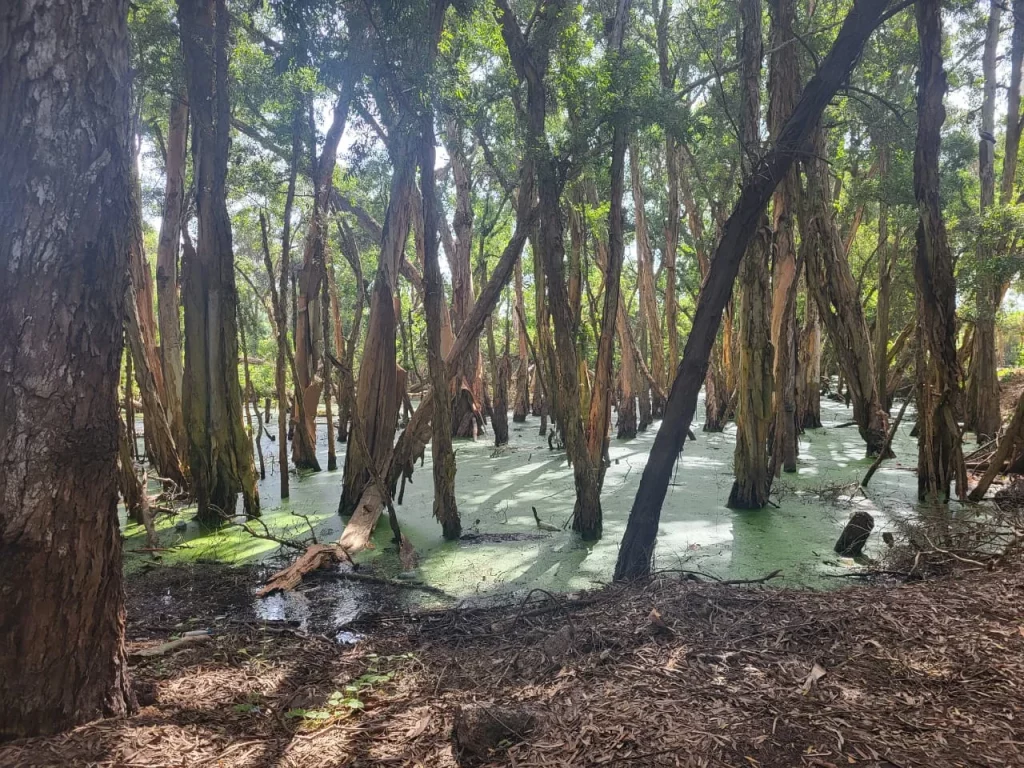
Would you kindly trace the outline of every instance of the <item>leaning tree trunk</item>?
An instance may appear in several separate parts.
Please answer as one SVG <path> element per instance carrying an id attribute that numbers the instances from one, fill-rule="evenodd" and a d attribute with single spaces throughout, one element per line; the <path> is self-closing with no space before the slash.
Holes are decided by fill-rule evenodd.
<path id="1" fill-rule="evenodd" d="M 235 512 L 238 492 L 243 493 L 246 515 L 260 514 L 253 459 L 243 423 L 238 369 L 237 306 L 231 226 L 226 203 L 227 164 L 229 147 L 230 105 L 227 91 L 229 16 L 224 0 L 180 0 L 178 13 L 193 126 L 192 149 L 199 233 L 194 255 L 184 263 L 185 353 L 183 408 L 189 441 L 189 462 L 197 503 L 197 519 L 206 524 L 217 524 Z"/>
<path id="2" fill-rule="evenodd" d="M 822 60 L 815 75 L 807 85 L 772 150 L 758 161 L 755 171 L 746 178 L 732 212 L 726 221 L 694 314 L 693 327 L 666 405 L 666 414 L 656 437 L 631 510 L 617 560 L 614 578 L 620 581 L 649 577 L 662 506 L 676 463 L 695 412 L 698 394 L 705 376 L 712 347 L 741 262 L 775 187 L 803 151 L 813 128 L 832 97 L 846 81 L 863 51 L 866 40 L 879 23 L 888 5 L 888 0 L 855 0 L 828 55 Z"/>
<path id="3" fill-rule="evenodd" d="M 165 183 L 164 201 L 157 250 L 156 280 L 160 342 L 160 358 L 164 382 L 164 403 L 176 445 L 182 450 L 187 444 L 181 401 L 183 372 L 182 363 L 182 346 L 179 311 L 179 256 L 185 192 L 185 176 L 188 111 L 187 97 L 182 90 L 172 95 L 166 142 Z"/>
<path id="4" fill-rule="evenodd" d="M 763 213 L 756 223 L 757 232 L 747 248 L 740 274 L 740 336 L 739 395 L 736 414 L 737 431 L 734 464 L 735 480 L 726 505 L 735 509 L 761 509 L 767 504 L 770 487 L 767 448 L 773 386 L 770 332 L 770 298 L 768 268 L 771 240 L 767 218 Z M 740 7 L 742 21 L 741 76 L 743 94 L 742 139 L 743 166 L 748 177 L 760 152 L 759 124 L 760 118 L 760 76 L 763 51 L 761 27 L 761 0 L 742 0 Z"/>
<path id="5" fill-rule="evenodd" d="M 103 716 L 123 716 L 134 708 L 125 654 L 121 546 L 117 512 L 118 386 L 131 215 L 130 72 L 127 1 L 53 3 L 25 0 L 0 12 L 0 64 L 4 94 L 0 104 L 0 294 L 0 580 L 0 740 L 58 732 Z"/>
<path id="6" fill-rule="evenodd" d="M 886 442 L 887 420 L 876 384 L 872 344 L 856 283 L 849 266 L 842 238 L 835 220 L 831 189 L 827 175 L 827 164 L 822 158 L 825 151 L 824 129 L 819 125 L 814 133 L 810 158 L 804 164 L 807 181 L 806 198 L 803 209 L 808 219 L 806 230 L 809 243 L 806 253 L 808 285 L 813 294 L 824 325 L 828 332 L 853 402 L 853 415 L 866 446 L 868 457 L 877 455 Z"/>
<path id="7" fill-rule="evenodd" d="M 916 12 L 920 51 L 917 103 L 918 111 L 918 131 L 914 157 L 914 187 L 919 213 L 916 241 L 915 276 L 918 295 L 918 329 L 927 359 L 919 373 L 918 416 L 919 444 L 918 467 L 918 493 L 920 500 L 947 501 L 954 476 L 961 496 L 966 493 L 966 476 L 961 447 L 961 436 L 955 415 L 959 397 L 959 369 L 956 346 L 956 289 L 951 252 L 942 215 L 940 195 L 940 157 L 941 129 L 946 117 L 943 102 L 947 84 L 942 55 L 942 26 L 939 0 L 916 0 Z"/>
<path id="8" fill-rule="evenodd" d="M 772 465 L 788 472 L 796 472 L 797 436 L 799 429 L 797 406 L 797 330 L 796 299 L 799 274 L 797 259 L 794 219 L 799 191 L 798 172 L 792 168 L 776 190 L 772 207 L 774 246 L 772 285 L 771 340 L 774 351 L 775 415 Z M 795 20 L 793 0 L 776 0 L 772 7 L 771 41 L 772 53 L 770 58 L 768 124 L 771 137 L 776 139 L 799 97 L 799 74 L 797 52 L 792 28 Z"/>
<path id="9" fill-rule="evenodd" d="M 994 272 L 992 243 L 987 237 L 979 237 L 977 247 L 976 314 L 966 407 L 967 421 L 965 428 L 974 430 L 980 444 L 996 436 L 1001 423 L 996 356 L 995 326 L 1000 279 Z M 980 213 L 983 222 L 988 211 L 995 204 L 995 177 L 994 160 L 995 138 L 996 61 L 1002 5 L 1000 0 L 992 0 L 990 7 L 990 13 L 983 55 L 983 70 L 984 80 L 979 147 Z"/>

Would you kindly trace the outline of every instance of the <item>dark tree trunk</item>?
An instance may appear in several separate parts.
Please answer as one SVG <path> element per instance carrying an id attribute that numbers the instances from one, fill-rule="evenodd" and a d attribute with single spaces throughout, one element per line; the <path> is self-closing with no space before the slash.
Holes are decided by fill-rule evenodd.
<path id="1" fill-rule="evenodd" d="M 888 396 L 888 352 L 893 255 L 890 248 L 888 227 L 889 223 L 888 203 L 884 199 L 879 201 L 878 226 L 878 286 L 876 304 L 876 316 L 874 338 L 874 357 L 876 381 L 876 390 L 879 394 L 880 404 L 887 416 L 891 405 Z M 878 154 L 878 168 L 880 178 L 885 178 L 889 171 L 889 148 L 880 142 Z"/>
<path id="2" fill-rule="evenodd" d="M 130 70 L 126 1 L 53 3 L 23 0 L 0 11 L 0 70 L 3 84 L 0 111 L 0 288 L 0 563 L 0 740 L 57 732 L 103 716 L 123 716 L 134 708 L 125 655 L 121 547 L 117 513 L 118 389 L 131 215 Z"/>
<path id="3" fill-rule="evenodd" d="M 919 445 L 918 468 L 918 494 L 921 500 L 947 501 L 954 475 L 961 495 L 966 493 L 966 476 L 961 447 L 961 437 L 955 414 L 959 398 L 959 366 L 956 347 L 956 290 L 952 258 L 942 214 L 940 195 L 940 157 L 941 129 L 945 119 L 943 100 L 947 86 L 942 56 L 942 26 L 939 0 L 916 0 L 916 12 L 920 51 L 917 103 L 918 109 L 918 131 L 914 159 L 914 186 L 919 212 L 916 240 L 915 276 L 918 295 L 918 328 L 923 349 L 919 359 L 928 354 L 919 370 L 918 411 Z"/>
<path id="4" fill-rule="evenodd" d="M 744 181 L 739 198 L 726 222 L 698 303 L 691 332 L 667 402 L 665 417 L 658 432 L 630 513 L 615 570 L 615 580 L 630 580 L 649 576 L 662 506 L 672 474 L 696 408 L 697 397 L 705 375 L 711 350 L 743 256 L 778 182 L 792 166 L 829 101 L 845 82 L 860 56 L 867 38 L 879 23 L 888 4 L 888 0 L 857 0 L 844 22 L 829 54 L 822 60 L 817 72 L 807 85 L 772 150 L 759 160 L 756 170 Z"/>
<path id="5" fill-rule="evenodd" d="M 680 158 L 675 138 L 666 131 L 665 145 L 666 149 L 665 156 L 668 181 L 664 234 L 665 244 L 663 262 L 666 275 L 665 303 L 666 317 L 666 329 L 669 348 L 667 366 L 668 370 L 675 370 L 679 363 L 679 351 L 676 260 L 679 236 L 679 222 Z M 671 0 L 661 0 L 657 28 L 657 40 L 660 80 L 663 91 L 672 91 L 675 84 L 675 73 L 669 61 L 669 30 L 672 4 Z"/>
<path id="6" fill-rule="evenodd" d="M 530 393 L 529 356 L 526 338 L 526 329 L 519 317 L 525 317 L 525 305 L 523 291 L 523 281 L 521 260 L 517 260 L 515 267 L 515 282 L 514 287 L 516 311 L 514 315 L 514 323 L 517 337 L 518 361 L 515 389 L 515 402 L 513 410 L 513 421 L 517 423 L 525 422 L 530 409 Z"/>
<path id="7" fill-rule="evenodd" d="M 193 127 L 193 161 L 198 213 L 198 242 L 194 253 L 184 263 L 185 355 L 183 406 L 189 442 L 189 463 L 198 506 L 197 519 L 206 524 L 218 524 L 223 518 L 234 514 L 238 492 L 243 494 L 246 514 L 259 515 L 259 501 L 252 455 L 243 424 L 238 369 L 237 306 L 231 226 L 226 203 L 226 191 L 230 112 L 227 89 L 229 16 L 224 0 L 179 0 L 179 17 Z"/>

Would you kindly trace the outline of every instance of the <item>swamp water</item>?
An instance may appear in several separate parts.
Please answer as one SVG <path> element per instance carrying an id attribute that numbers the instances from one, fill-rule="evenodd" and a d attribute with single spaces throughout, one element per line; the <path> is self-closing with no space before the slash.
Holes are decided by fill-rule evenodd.
<path id="1" fill-rule="evenodd" d="M 627 518 L 659 423 L 629 442 L 612 439 L 603 495 L 604 538 L 595 544 L 583 544 L 567 528 L 574 501 L 573 474 L 562 453 L 548 450 L 546 437 L 538 436 L 539 419 L 531 417 L 523 424 L 510 423 L 510 444 L 496 450 L 490 430 L 476 441 L 456 441 L 456 493 L 465 536 L 460 542 L 444 542 L 432 512 L 432 478 L 429 447 L 423 467 L 418 465 L 397 512 L 404 532 L 416 548 L 420 563 L 412 579 L 444 591 L 464 603 L 522 595 L 532 589 L 563 592 L 596 587 L 610 581 Z M 698 571 L 724 579 L 757 578 L 781 569 L 780 585 L 832 587 L 844 582 L 827 576 L 849 572 L 851 561 L 841 561 L 831 549 L 850 514 L 858 508 L 871 512 L 877 522 L 865 554 L 875 556 L 884 545 L 880 534 L 915 512 L 917 441 L 909 435 L 913 422 L 905 418 L 892 445 L 897 458 L 884 462 L 865 493 L 856 486 L 870 465 L 856 426 L 836 427 L 852 420 L 851 410 L 833 402 L 822 401 L 823 428 L 799 436 L 798 472 L 776 479 L 771 499 L 776 505 L 757 512 L 734 512 L 724 506 L 731 488 L 735 424 L 722 433 L 703 433 L 695 423 L 696 442 L 687 441 L 661 512 L 655 568 Z M 308 540 L 311 527 L 321 543 L 338 539 L 345 523 L 336 515 L 346 446 L 338 444 L 338 471 L 291 477 L 291 499 L 280 500 L 275 444 L 263 438 L 268 477 L 259 484 L 265 525 L 277 536 Z M 270 541 L 258 539 L 234 527 L 210 533 L 191 522 L 191 509 L 184 507 L 176 518 L 160 514 L 158 526 L 166 563 L 208 560 L 278 566 L 297 554 Z M 323 583 L 258 601 L 256 613 L 264 618 L 307 620 L 313 601 L 329 600 L 331 623 L 338 627 L 374 601 L 371 586 L 344 582 Z M 398 577 L 400 568 L 385 515 L 377 527 L 373 548 L 355 558 L 382 576 Z M 413 606 L 437 605 L 439 597 L 416 590 L 402 590 L 401 602 Z M 126 551 L 145 546 L 141 527 L 125 525 Z M 535 507 L 542 521 L 563 529 L 557 532 L 539 531 L 531 509 Z M 320 463 L 326 467 L 326 428 L 320 423 Z"/>

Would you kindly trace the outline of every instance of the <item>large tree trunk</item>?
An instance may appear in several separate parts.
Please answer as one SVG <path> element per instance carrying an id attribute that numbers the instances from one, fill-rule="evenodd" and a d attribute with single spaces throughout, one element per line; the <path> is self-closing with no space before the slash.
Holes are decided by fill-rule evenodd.
<path id="1" fill-rule="evenodd" d="M 737 509 L 760 509 L 766 505 L 770 488 L 767 448 L 773 387 L 773 356 L 770 338 L 770 297 L 768 267 L 771 239 L 767 218 L 763 213 L 756 223 L 757 233 L 748 246 L 740 273 L 740 335 L 739 396 L 736 413 L 737 430 L 734 463 L 735 480 L 726 506 Z M 741 60 L 740 64 L 743 99 L 741 151 L 745 176 L 749 176 L 760 153 L 760 75 L 763 51 L 760 0 L 741 0 L 740 11 L 742 23 Z"/>
<path id="2" fill-rule="evenodd" d="M 853 401 L 853 414 L 870 458 L 882 450 L 886 441 L 887 421 L 877 389 L 871 339 L 855 281 L 845 254 L 845 248 L 835 220 L 831 189 L 827 175 L 827 163 L 822 159 L 825 148 L 824 130 L 820 126 L 814 131 L 811 158 L 804 163 L 807 180 L 806 198 L 803 209 L 808 219 L 806 231 L 808 243 L 806 254 L 808 285 L 813 294 Z"/>
<path id="3" fill-rule="evenodd" d="M 178 12 L 193 126 L 192 148 L 198 219 L 198 239 L 195 251 L 184 263 L 185 351 L 183 408 L 189 441 L 189 464 L 198 506 L 197 519 L 206 524 L 216 524 L 235 513 L 238 492 L 243 493 L 246 514 L 259 515 L 259 501 L 252 455 L 243 423 L 238 371 L 237 306 L 231 227 L 226 201 L 230 108 L 227 90 L 229 16 L 224 0 L 180 0 Z"/>
<path id="4" fill-rule="evenodd" d="M 447 371 L 441 348 L 441 314 L 444 310 L 444 291 L 438 256 L 437 230 L 439 217 L 434 178 L 435 146 L 432 110 L 427 110 L 421 121 L 421 133 L 419 150 L 420 180 L 425 237 L 424 266 L 424 301 L 427 324 L 427 343 L 428 366 L 432 389 L 439 402 L 433 416 L 431 449 L 434 486 L 433 511 L 435 517 L 441 525 L 444 539 L 457 540 L 461 535 L 461 523 L 455 497 L 454 486 L 456 466 L 452 443 L 452 410 L 443 406 L 450 392 Z M 474 343 L 465 357 L 479 358 L 478 344 Z M 459 319 L 464 322 L 468 314 Z M 455 387 L 459 387 L 459 375 Z"/>
<path id="5" fill-rule="evenodd" d="M 774 351 L 775 415 L 772 465 L 788 472 L 796 472 L 798 420 L 796 396 L 797 388 L 797 330 L 796 299 L 799 274 L 797 261 L 794 219 L 799 192 L 797 169 L 791 169 L 776 190 L 773 200 L 774 253 L 772 283 L 771 340 Z M 768 126 L 772 140 L 776 139 L 799 97 L 800 79 L 796 46 L 792 28 L 795 20 L 793 0 L 776 0 L 773 4 L 769 77 L 770 100 L 768 110 Z"/>
<path id="6" fill-rule="evenodd" d="M 665 417 L 658 432 L 630 513 L 615 570 L 615 580 L 630 580 L 649 576 L 661 511 L 670 480 L 695 412 L 698 394 L 705 376 L 711 350 L 743 256 L 777 184 L 804 150 L 806 142 L 830 99 L 846 81 L 860 56 L 867 38 L 879 23 L 889 0 L 856 0 L 829 52 L 804 90 L 798 103 L 771 151 L 760 159 L 754 172 L 745 179 L 738 199 L 722 230 L 722 234 L 698 303 L 691 332 L 667 402 Z"/>
<path id="7" fill-rule="evenodd" d="M 995 326 L 1000 279 L 993 269 L 993 249 L 990 239 L 979 236 L 977 249 L 976 314 L 966 408 L 965 429 L 974 429 L 979 443 L 983 443 L 995 436 L 1001 424 L 996 356 Z M 993 0 L 990 5 L 990 13 L 982 63 L 984 79 L 979 146 L 980 211 L 982 221 L 995 202 L 995 171 L 994 166 L 995 134 L 996 64 L 1002 0 Z"/>
<path id="8" fill-rule="evenodd" d="M 188 108 L 186 94 L 182 91 L 172 95 L 166 142 L 165 191 L 157 253 L 156 280 L 160 342 L 160 358 L 164 382 L 164 402 L 176 446 L 183 448 L 187 443 L 181 402 L 182 392 L 182 346 L 179 311 L 179 256 L 185 192 L 184 184 L 185 178 Z"/>
<path id="9" fill-rule="evenodd" d="M 0 99 L 0 280 L 0 562 L 0 740 L 58 732 L 103 716 L 124 716 L 134 707 L 125 654 L 121 546 L 117 512 L 118 384 L 132 207 L 130 129 L 130 69 L 126 1 L 53 3 L 25 0 L 0 10 L 0 60 L 4 97 Z"/>
<path id="10" fill-rule="evenodd" d="M 918 418 L 919 442 L 918 471 L 918 496 L 923 500 L 946 502 L 955 475 L 960 496 L 966 493 L 966 480 L 959 429 L 955 416 L 959 395 L 959 369 L 956 346 L 956 291 L 952 258 L 942 214 L 940 195 L 940 153 L 941 131 L 945 118 L 943 100 L 947 85 L 942 56 L 942 26 L 939 0 L 916 0 L 916 12 L 920 51 L 917 103 L 918 111 L 918 131 L 914 159 L 914 186 L 919 212 L 916 242 L 915 276 L 918 294 L 918 330 L 924 347 L 918 358 L 928 357 L 919 371 Z"/>
<path id="11" fill-rule="evenodd" d="M 1011 61 L 1011 73 L 1008 93 L 1005 138 L 1005 148 L 1000 189 L 1000 201 L 1002 205 L 1010 204 L 1013 200 L 1023 123 L 1021 117 L 1021 97 L 1022 71 L 1024 63 L 1024 0 L 1012 0 L 1013 29 L 1010 55 Z"/>

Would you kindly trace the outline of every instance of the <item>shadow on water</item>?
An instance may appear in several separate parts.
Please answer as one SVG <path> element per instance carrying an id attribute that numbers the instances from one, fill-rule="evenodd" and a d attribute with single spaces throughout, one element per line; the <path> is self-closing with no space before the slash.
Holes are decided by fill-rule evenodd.
<path id="1" fill-rule="evenodd" d="M 569 531 L 540 532 L 533 518 L 532 506 L 546 523 L 561 527 L 570 520 L 574 499 L 574 479 L 563 453 L 550 451 L 533 418 L 511 428 L 509 445 L 495 450 L 489 434 L 474 441 L 457 441 L 457 497 L 467 539 L 445 543 L 433 515 L 430 451 L 417 469 L 398 512 L 405 533 L 419 554 L 419 565 L 412 577 L 467 602 L 507 599 L 536 588 L 560 592 L 590 588 L 610 580 L 626 521 L 659 423 L 630 441 L 612 441 L 603 495 L 604 539 L 585 546 Z M 835 586 L 825 575 L 852 565 L 833 556 L 832 546 L 853 509 L 870 511 L 877 523 L 867 551 L 869 557 L 890 524 L 914 513 L 916 448 L 907 419 L 892 444 L 898 458 L 883 465 L 865 493 L 856 486 L 869 464 L 856 428 L 836 426 L 851 420 L 850 410 L 838 403 L 822 402 L 823 427 L 800 435 L 798 473 L 782 475 L 773 488 L 773 507 L 757 512 L 733 512 L 724 506 L 731 486 L 735 425 L 720 433 L 703 433 L 695 423 L 696 442 L 688 442 L 670 484 L 660 523 L 656 567 L 699 570 L 724 579 L 755 578 L 782 568 L 786 585 Z M 260 617 L 337 627 L 363 612 L 438 605 L 438 598 L 413 589 L 383 589 L 316 577 L 295 593 L 261 600 L 256 609 Z M 275 444 L 263 439 L 268 475 L 260 484 L 264 523 L 279 537 L 335 541 L 345 524 L 336 514 L 342 471 L 294 477 L 289 500 L 280 501 Z M 190 521 L 182 533 L 173 525 L 192 516 L 184 507 L 177 517 L 161 516 L 159 529 L 166 562 L 208 560 L 278 566 L 296 553 L 236 529 L 201 531 Z M 378 527 L 371 549 L 356 556 L 361 569 L 393 578 L 402 575 L 387 524 Z M 126 525 L 126 550 L 142 547 L 142 533 L 134 525 Z M 321 428 L 319 449 L 326 466 L 325 429 Z M 338 445 L 338 464 L 343 467 L 346 445 Z"/>

